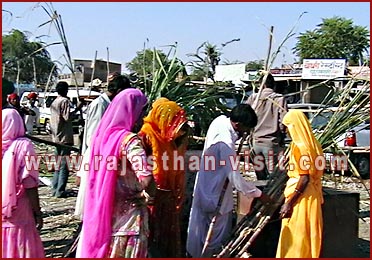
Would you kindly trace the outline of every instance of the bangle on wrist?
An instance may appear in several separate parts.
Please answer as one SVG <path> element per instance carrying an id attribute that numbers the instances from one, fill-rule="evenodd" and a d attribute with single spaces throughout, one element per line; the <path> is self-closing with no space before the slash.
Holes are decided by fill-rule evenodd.
<path id="1" fill-rule="evenodd" d="M 302 194 L 303 192 L 299 190 L 298 190 L 296 187 L 294 191 L 299 194 Z"/>

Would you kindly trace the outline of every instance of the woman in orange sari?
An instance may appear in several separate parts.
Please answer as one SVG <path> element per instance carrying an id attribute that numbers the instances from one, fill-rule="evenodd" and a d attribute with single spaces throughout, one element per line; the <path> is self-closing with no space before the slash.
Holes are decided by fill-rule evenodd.
<path id="1" fill-rule="evenodd" d="M 323 203 L 321 179 L 323 172 L 319 159 L 324 158 L 321 146 L 314 136 L 309 122 L 303 112 L 296 110 L 291 110 L 284 116 L 283 121 L 292 140 L 290 147 L 289 160 L 288 181 L 284 191 L 285 201 L 281 209 L 280 214 L 282 221 L 281 231 L 276 256 L 278 258 L 319 258 L 322 241 L 322 231 L 323 225 L 321 204 Z"/>
<path id="2" fill-rule="evenodd" d="M 147 117 L 144 118 L 144 123 L 141 130 L 138 134 L 149 149 L 153 157 L 154 165 L 153 174 L 156 185 L 156 191 L 153 205 L 149 206 L 150 210 L 150 236 L 149 240 L 150 248 L 153 257 L 182 257 L 181 252 L 180 217 L 181 207 L 183 202 L 185 187 L 185 166 L 184 162 L 174 162 L 174 159 L 180 158 L 184 159 L 187 145 L 188 129 L 187 120 L 185 112 L 177 103 L 164 98 L 160 98 L 153 103 L 152 108 Z"/>

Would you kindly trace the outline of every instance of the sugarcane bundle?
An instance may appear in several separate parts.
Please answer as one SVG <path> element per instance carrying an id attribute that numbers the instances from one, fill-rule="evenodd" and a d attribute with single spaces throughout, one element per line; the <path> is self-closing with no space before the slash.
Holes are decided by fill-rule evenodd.
<path id="1" fill-rule="evenodd" d="M 224 258 L 248 256 L 247 251 L 262 230 L 272 218 L 274 214 L 284 201 L 283 191 L 288 178 L 285 172 L 282 171 L 277 165 L 267 184 L 264 188 L 264 192 L 275 202 L 270 204 L 263 204 L 259 201 L 256 201 L 256 203 L 250 212 L 244 216 L 233 231 L 231 237 L 220 252 L 215 256 L 218 258 Z"/>

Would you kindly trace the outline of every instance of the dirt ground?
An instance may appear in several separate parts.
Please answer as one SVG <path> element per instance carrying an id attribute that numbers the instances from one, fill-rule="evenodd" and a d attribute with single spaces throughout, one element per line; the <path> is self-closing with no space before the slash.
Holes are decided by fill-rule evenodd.
<path id="1" fill-rule="evenodd" d="M 44 246 L 47 258 L 59 258 L 64 257 L 71 246 L 76 236 L 80 221 L 73 215 L 78 188 L 75 184 L 75 177 L 76 173 L 72 172 L 70 176 L 67 188 L 69 195 L 67 198 L 56 198 L 51 196 L 50 186 L 43 184 L 39 187 L 40 200 L 43 214 L 44 226 L 41 232 L 41 236 Z M 348 191 L 360 193 L 359 213 L 358 240 L 353 257 L 366 258 L 370 258 L 370 197 L 369 193 L 370 189 L 370 181 L 366 180 L 362 182 L 358 179 L 354 177 L 340 177 L 327 175 L 324 179 L 323 186 Z M 44 144 L 36 144 L 37 152 L 41 154 L 53 154 L 53 147 L 42 145 Z M 40 176 L 50 181 L 53 173 L 42 168 Z M 191 188 L 186 192 L 187 200 L 186 211 L 189 210 Z M 184 216 L 187 221 L 187 211 Z M 45 136 L 39 136 L 45 138 Z"/>

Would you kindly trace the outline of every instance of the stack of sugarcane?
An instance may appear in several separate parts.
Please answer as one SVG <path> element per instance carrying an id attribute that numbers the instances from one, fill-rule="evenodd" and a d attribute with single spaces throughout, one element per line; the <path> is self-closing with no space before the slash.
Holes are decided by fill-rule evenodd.
<path id="1" fill-rule="evenodd" d="M 288 178 L 286 172 L 282 171 L 277 165 L 274 172 L 270 177 L 267 184 L 264 188 L 264 192 L 271 197 L 274 203 L 264 204 L 257 200 L 255 205 L 249 213 L 241 219 L 241 220 L 233 231 L 231 237 L 220 253 L 217 254 L 216 258 L 245 257 L 248 255 L 247 251 L 265 226 L 271 221 L 274 214 L 284 201 L 283 191 Z"/>

